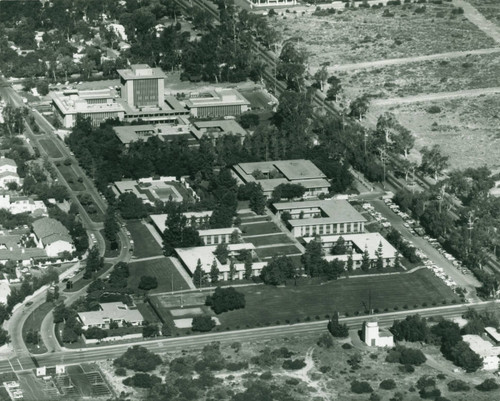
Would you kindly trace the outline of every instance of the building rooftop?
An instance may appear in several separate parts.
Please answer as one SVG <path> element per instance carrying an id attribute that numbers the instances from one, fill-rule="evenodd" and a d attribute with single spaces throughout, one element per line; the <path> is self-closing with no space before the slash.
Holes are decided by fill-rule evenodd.
<path id="1" fill-rule="evenodd" d="M 482 338 L 478 335 L 463 335 L 463 341 L 467 342 L 472 350 L 473 351 L 483 358 L 491 357 L 500 355 L 500 347 L 497 347 Z"/>
<path id="2" fill-rule="evenodd" d="M 40 248 L 25 248 L 20 246 L 21 235 L 0 235 L 0 260 L 26 260 L 39 258 L 43 258 L 47 256 L 45 250 Z"/>
<path id="3" fill-rule="evenodd" d="M 247 181 L 264 181 L 262 180 L 257 180 L 252 176 L 252 172 L 259 171 L 266 175 L 274 172 L 272 171 L 281 173 L 288 181 L 305 180 L 326 178 L 326 175 L 309 160 L 301 159 L 297 159 L 295 160 L 269 161 L 265 162 L 241 163 L 237 165 L 240 169 L 242 173 L 249 177 Z"/>
<path id="4" fill-rule="evenodd" d="M 166 225 L 165 225 L 168 214 L 151 214 L 150 217 L 153 223 L 157 228 L 160 232 L 164 232 L 165 228 L 166 230 Z M 204 211 L 200 212 L 187 212 L 182 214 L 189 220 L 194 217 L 198 219 L 202 218 L 209 217 L 212 215 L 213 211 Z"/>
<path id="5" fill-rule="evenodd" d="M 495 342 L 500 343 L 500 334 L 495 327 L 485 327 L 485 331 Z"/>
<path id="6" fill-rule="evenodd" d="M 226 228 L 218 228 L 214 229 L 198 230 L 200 237 L 212 235 L 224 235 L 231 234 L 236 231 L 240 234 L 241 234 L 241 230 L 239 228 L 235 227 L 230 227 Z"/>
<path id="7" fill-rule="evenodd" d="M 205 135 L 210 135 L 216 138 L 222 135 L 226 135 L 230 133 L 236 135 L 243 137 L 247 135 L 247 131 L 235 120 L 213 120 L 211 121 L 196 121 L 193 125 L 197 128 L 198 132 L 198 139 Z"/>
<path id="8" fill-rule="evenodd" d="M 360 233 L 357 234 L 333 235 L 321 236 L 320 239 L 322 243 L 336 243 L 341 236 L 344 240 L 352 243 L 362 252 L 367 249 L 371 259 L 375 259 L 377 250 L 382 243 L 382 258 L 387 259 L 394 258 L 397 251 L 380 233 Z M 315 237 L 307 237 L 303 240 L 307 242 L 312 241 Z M 337 256 L 336 254 L 331 256 Z"/>
<path id="9" fill-rule="evenodd" d="M 203 107 L 226 105 L 250 105 L 250 102 L 236 90 L 232 89 L 223 89 L 221 90 L 211 90 L 203 92 L 194 92 L 190 93 L 190 97 L 184 101 L 184 102 L 189 109 Z"/>
<path id="10" fill-rule="evenodd" d="M 47 217 L 45 217 L 34 221 L 32 224 L 35 235 L 42 241 L 44 245 L 47 245 L 60 240 L 68 242 L 73 244 L 73 241 L 69 233 L 69 232 L 63 224 L 57 220 Z"/>
<path id="11" fill-rule="evenodd" d="M 12 166 L 17 167 L 17 166 L 16 162 L 12 159 L 4 157 L 0 157 L 0 167 L 5 166 Z"/>
<path id="12" fill-rule="evenodd" d="M 66 114 L 110 112 L 124 112 L 125 110 L 121 103 L 116 101 L 114 91 L 109 89 L 105 89 L 101 90 L 84 91 L 50 92 L 50 96 L 53 102 L 62 113 Z"/>
<path id="13" fill-rule="evenodd" d="M 153 68 L 146 64 L 137 64 L 133 65 L 132 64 L 130 69 L 118 69 L 117 72 L 120 76 L 122 78 L 126 80 L 145 79 L 155 78 L 157 79 L 166 78 L 166 74 L 159 68 Z"/>
<path id="14" fill-rule="evenodd" d="M 181 136 L 194 139 L 192 129 L 196 130 L 190 123 L 181 117 L 177 117 L 174 123 L 148 124 L 124 126 L 117 126 L 113 128 L 118 138 L 122 143 L 127 144 L 141 140 L 146 141 L 151 137 L 155 136 L 164 141 L 173 139 Z"/>
<path id="15" fill-rule="evenodd" d="M 326 217 L 300 219 L 293 219 L 289 220 L 289 224 L 293 227 L 314 224 L 330 224 L 352 222 L 365 222 L 366 218 L 361 215 L 347 200 L 337 200 L 317 200 L 290 202 L 284 202 L 276 203 L 272 206 L 278 211 L 293 210 L 299 211 L 302 209 L 318 209 L 318 211 L 322 211 Z"/>
<path id="16" fill-rule="evenodd" d="M 199 259 L 202 264 L 202 268 L 204 272 L 209 273 L 214 259 L 220 272 L 224 272 L 229 271 L 229 262 L 223 265 L 216 257 L 214 253 L 217 247 L 218 246 L 199 246 L 201 247 L 176 248 L 175 251 L 186 267 L 193 273 Z M 254 250 L 255 246 L 250 243 L 241 243 L 239 244 L 228 244 L 228 249 L 230 254 L 236 254 L 242 250 Z M 243 266 L 243 262 L 239 265 Z"/>
<path id="17" fill-rule="evenodd" d="M 135 118 L 140 118 L 145 121 L 156 119 L 160 116 L 164 115 L 167 120 L 172 121 L 176 121 L 176 116 L 185 115 L 189 115 L 189 111 L 174 97 L 170 96 L 165 96 L 164 98 L 157 107 L 149 106 L 143 106 L 139 108 L 134 107 L 124 100 L 122 99 L 117 99 L 117 103 L 121 105 L 128 117 L 132 116 Z"/>
<path id="18" fill-rule="evenodd" d="M 134 322 L 143 321 L 144 319 L 139 310 L 135 309 L 129 309 L 127 305 L 121 302 L 100 303 L 101 310 L 97 311 L 82 312 L 78 313 L 82 323 L 86 326 L 102 325 L 111 322 L 109 320 Z"/>

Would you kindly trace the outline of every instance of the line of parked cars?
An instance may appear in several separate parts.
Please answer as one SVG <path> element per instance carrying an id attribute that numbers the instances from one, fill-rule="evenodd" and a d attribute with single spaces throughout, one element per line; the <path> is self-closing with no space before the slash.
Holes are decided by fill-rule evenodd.
<path id="1" fill-rule="evenodd" d="M 391 225 L 385 217 L 379 212 L 375 210 L 373 206 L 369 203 L 362 203 L 362 208 L 367 211 L 370 215 L 371 216 L 385 228 L 389 228 Z"/>

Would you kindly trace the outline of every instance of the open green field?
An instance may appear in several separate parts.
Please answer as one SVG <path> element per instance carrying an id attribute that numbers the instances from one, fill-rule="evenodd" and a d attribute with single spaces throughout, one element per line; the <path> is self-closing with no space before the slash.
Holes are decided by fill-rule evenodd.
<path id="1" fill-rule="evenodd" d="M 67 166 L 63 164 L 61 164 L 56 168 L 60 171 L 64 178 L 68 183 L 70 187 L 73 191 L 77 191 L 77 192 L 86 190 L 85 189 L 85 187 L 82 182 L 81 184 L 78 180 L 78 178 L 75 174 L 71 166 Z"/>
<path id="2" fill-rule="evenodd" d="M 139 281 L 141 276 L 152 276 L 157 278 L 158 282 L 158 287 L 155 289 L 150 291 L 150 293 L 156 293 L 172 291 L 172 289 L 175 291 L 189 289 L 189 286 L 173 264 L 170 259 L 163 257 L 161 258 L 135 262 L 129 264 L 130 275 L 128 281 L 128 286 L 136 291 L 141 292 L 138 288 Z"/>
<path id="3" fill-rule="evenodd" d="M 40 144 L 48 154 L 50 158 L 59 158 L 63 156 L 62 154 L 55 144 L 51 139 L 43 139 L 39 140 Z"/>
<path id="4" fill-rule="evenodd" d="M 336 74 L 341 80 L 346 95 L 351 98 L 355 97 L 362 93 L 366 93 L 385 98 L 411 96 L 426 93 L 457 91 L 468 89 L 476 89 L 500 86 L 500 52 L 484 55 L 471 55 L 444 60 L 423 61 L 399 65 L 392 65 L 379 68 L 364 69 L 347 72 L 340 72 Z"/>
<path id="5" fill-rule="evenodd" d="M 270 221 L 270 218 L 266 216 L 244 215 L 238 215 L 241 219 L 243 223 L 264 222 Z"/>
<path id="6" fill-rule="evenodd" d="M 286 255 L 299 254 L 302 252 L 294 245 L 288 245 L 286 246 L 278 246 L 266 248 L 260 248 L 256 249 L 256 253 L 261 259 L 270 258 L 277 256 Z"/>
<path id="7" fill-rule="evenodd" d="M 48 351 L 41 339 L 38 345 L 34 345 L 30 343 L 26 342 L 26 337 L 27 333 L 31 330 L 40 332 L 41 325 L 43 320 L 48 313 L 54 308 L 54 304 L 51 302 L 45 302 L 32 312 L 25 321 L 22 328 L 22 333 L 23 339 L 30 352 L 34 354 L 42 354 Z"/>
<path id="8" fill-rule="evenodd" d="M 245 242 L 248 242 L 253 244 L 257 247 L 264 245 L 278 244 L 282 244 L 293 243 L 292 241 L 287 235 L 283 234 L 278 234 L 274 235 L 270 235 L 262 236 L 258 237 L 244 238 Z"/>
<path id="9" fill-rule="evenodd" d="M 443 153 L 449 156 L 451 168 L 463 169 L 470 167 L 480 167 L 485 165 L 496 172 L 500 170 L 500 161 L 498 157 L 500 153 L 500 127 L 498 123 L 498 111 L 500 107 L 500 94 L 486 96 L 400 105 L 389 109 L 397 118 L 400 123 L 411 131 L 415 137 L 415 148 L 420 149 L 424 146 L 431 147 L 436 144 L 440 146 Z M 442 112 L 433 114 L 426 112 L 430 106 L 437 106 Z M 381 108 L 377 113 L 382 112 Z"/>
<path id="10" fill-rule="evenodd" d="M 265 234 L 276 233 L 281 232 L 279 228 L 272 222 L 261 222 L 263 223 L 248 224 L 242 223 L 240 227 L 242 231 L 244 236 L 247 235 L 254 235 Z"/>
<path id="11" fill-rule="evenodd" d="M 424 302 L 430 306 L 433 300 L 441 304 L 442 300 L 450 301 L 459 299 L 441 280 L 437 278 L 429 271 L 425 269 L 408 274 L 344 279 L 321 284 L 314 284 L 294 287 L 291 281 L 287 287 L 281 288 L 269 286 L 251 286 L 238 288 L 238 291 L 245 294 L 246 305 L 245 309 L 223 313 L 218 317 L 223 327 L 250 326 L 264 325 L 268 323 L 273 324 L 277 321 L 283 323 L 287 321 L 294 322 L 298 319 L 302 321 L 308 317 L 312 319 L 317 315 L 323 318 L 327 314 L 331 315 L 334 311 L 338 311 L 341 315 L 348 313 L 363 312 L 368 301 L 368 292 L 371 292 L 372 308 L 382 311 L 386 308 L 391 311 L 396 307 L 401 310 L 406 304 L 410 309 L 417 305 L 421 307 Z"/>
<path id="12" fill-rule="evenodd" d="M 406 4 L 402 6 L 383 7 L 379 9 L 347 9 L 332 15 L 323 16 L 287 14 L 270 20 L 271 24 L 281 33 L 284 39 L 296 39 L 299 45 L 308 52 L 310 65 L 319 66 L 324 63 L 339 64 L 354 63 L 375 60 L 415 56 L 492 47 L 496 46 L 494 41 L 461 15 L 452 15 L 453 4 L 445 2 L 440 5 L 426 3 L 427 4 Z M 415 11 L 424 5 L 425 11 L 421 13 Z"/>
<path id="13" fill-rule="evenodd" d="M 132 221 L 127 221 L 127 228 L 129 231 L 134 242 L 134 256 L 138 258 L 142 258 L 162 255 L 163 253 L 162 249 L 146 226 L 139 220 Z"/>

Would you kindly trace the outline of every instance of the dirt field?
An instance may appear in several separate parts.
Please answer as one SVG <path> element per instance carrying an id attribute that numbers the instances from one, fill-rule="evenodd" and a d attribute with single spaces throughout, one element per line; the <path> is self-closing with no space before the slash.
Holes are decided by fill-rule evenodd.
<path id="1" fill-rule="evenodd" d="M 415 11 L 422 4 L 414 4 L 403 6 L 384 7 L 380 9 L 359 9 L 347 10 L 341 13 L 323 17 L 317 17 L 309 14 L 303 15 L 289 15 L 277 18 L 273 24 L 282 34 L 284 38 L 297 38 L 310 55 L 309 62 L 312 67 L 327 63 L 333 65 L 391 58 L 407 57 L 461 50 L 468 50 L 491 47 L 495 47 L 495 42 L 462 16 L 452 16 L 453 6 L 447 2 L 441 5 L 425 4 L 426 12 L 417 15 Z M 382 17 L 384 12 L 393 13 L 393 17 Z"/>
<path id="2" fill-rule="evenodd" d="M 498 111 L 500 107 L 500 95 L 489 96 L 403 105 L 388 109 L 394 113 L 402 124 L 412 131 L 416 138 L 415 148 L 419 149 L 426 145 L 439 144 L 444 153 L 450 156 L 450 161 L 452 168 L 478 167 L 485 165 L 495 171 L 500 171 L 500 161 L 497 157 L 500 153 L 500 132 Z M 426 111 L 432 104 L 441 108 L 441 113 L 431 114 Z"/>
<path id="3" fill-rule="evenodd" d="M 353 98 L 362 93 L 370 93 L 382 98 L 393 97 L 400 97 L 418 94 L 492 87 L 500 87 L 500 53 L 486 55 L 472 55 L 454 59 L 419 62 L 401 65 L 389 66 L 382 68 L 359 70 L 348 73 L 342 73 L 336 74 L 341 80 L 344 91 L 349 98 Z"/>

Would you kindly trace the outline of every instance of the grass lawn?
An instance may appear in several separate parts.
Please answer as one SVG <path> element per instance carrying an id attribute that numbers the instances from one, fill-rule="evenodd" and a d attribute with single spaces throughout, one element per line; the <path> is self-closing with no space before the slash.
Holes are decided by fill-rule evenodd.
<path id="1" fill-rule="evenodd" d="M 127 228 L 131 234 L 132 239 L 134 242 L 134 256 L 138 258 L 142 258 L 162 255 L 163 251 L 161 247 L 157 242 L 148 229 L 140 220 L 136 220 L 127 222 Z"/>
<path id="2" fill-rule="evenodd" d="M 30 343 L 26 342 L 26 336 L 28 331 L 32 330 L 40 332 L 41 325 L 43 320 L 48 313 L 54 308 L 54 304 L 51 302 L 45 302 L 28 316 L 22 328 L 22 333 L 23 339 L 30 352 L 34 354 L 42 354 L 48 351 L 41 339 L 39 345 L 34 345 Z"/>
<path id="3" fill-rule="evenodd" d="M 59 149 L 57 147 L 51 139 L 41 139 L 39 142 L 47 153 L 48 153 L 49 157 L 54 158 L 59 158 L 63 156 Z"/>
<path id="4" fill-rule="evenodd" d="M 265 236 L 248 238 L 244 238 L 245 242 L 249 242 L 253 244 L 257 247 L 259 246 L 266 245 L 286 243 L 293 243 L 291 239 L 287 236 L 284 234 L 278 234 L 274 235 L 269 235 Z"/>
<path id="5" fill-rule="evenodd" d="M 155 323 L 160 322 L 160 320 L 157 315 L 152 308 L 148 303 L 136 303 L 137 308 L 142 315 L 145 321 L 147 321 L 150 323 Z"/>
<path id="6" fill-rule="evenodd" d="M 150 291 L 150 293 L 155 293 L 172 291 L 172 279 L 174 291 L 179 290 L 189 289 L 188 285 L 171 261 L 165 257 L 161 258 L 130 263 L 129 268 L 130 274 L 128 284 L 129 287 L 136 291 L 141 292 L 138 288 L 139 281 L 141 276 L 152 276 L 157 278 L 158 282 L 158 287 L 155 289 Z"/>
<path id="7" fill-rule="evenodd" d="M 248 224 L 242 223 L 240 227 L 244 235 L 257 235 L 262 234 L 277 233 L 281 231 L 274 223 L 270 222 L 262 222 L 264 223 Z"/>
<path id="8" fill-rule="evenodd" d="M 270 221 L 270 218 L 266 216 L 253 216 L 255 215 L 251 216 L 241 217 L 243 223 L 265 222 Z"/>
<path id="9" fill-rule="evenodd" d="M 60 171 L 64 178 L 66 180 L 73 191 L 85 191 L 85 187 L 82 182 L 81 184 L 78 180 L 78 178 L 75 174 L 71 166 L 67 166 L 63 164 L 61 164 L 57 167 L 59 171 Z"/>
<path id="10" fill-rule="evenodd" d="M 281 246 L 265 248 L 256 249 L 256 253 L 261 259 L 276 256 L 282 255 L 297 254 L 301 253 L 299 249 L 294 245 L 290 245 L 286 246 Z"/>
<path id="11" fill-rule="evenodd" d="M 218 317 L 223 327 L 241 327 L 274 324 L 278 321 L 284 324 L 287 320 L 291 322 L 302 321 L 308 317 L 314 320 L 316 315 L 323 319 L 326 314 L 330 315 L 336 310 L 342 315 L 347 313 L 351 315 L 365 310 L 364 303 L 368 303 L 368 291 L 371 291 L 372 308 L 382 311 L 386 308 L 391 311 L 396 307 L 401 310 L 406 304 L 410 309 L 416 305 L 420 307 L 425 301 L 429 306 L 435 301 L 439 304 L 445 299 L 449 302 L 459 299 L 444 283 L 427 270 L 420 270 L 410 274 L 345 279 L 329 282 L 322 285 L 318 283 L 294 287 L 292 280 L 287 287 L 280 288 L 269 286 L 251 286 L 238 288 L 238 291 L 245 294 L 246 305 L 245 309 L 223 313 Z"/>

